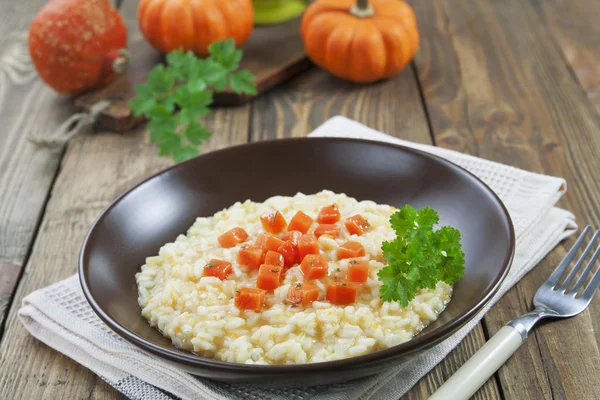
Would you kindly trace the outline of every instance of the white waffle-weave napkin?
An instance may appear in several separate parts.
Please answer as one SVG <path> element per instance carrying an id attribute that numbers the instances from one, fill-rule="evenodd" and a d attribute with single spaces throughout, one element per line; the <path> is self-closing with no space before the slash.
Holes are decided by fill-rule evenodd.
<path id="1" fill-rule="evenodd" d="M 576 229 L 573 214 L 553 206 L 567 188 L 563 179 L 531 173 L 493 162 L 443 149 L 399 140 L 342 117 L 334 117 L 317 129 L 309 136 L 333 136 L 362 138 L 397 143 L 416 148 L 446 158 L 467 169 L 482 179 L 498 194 L 509 210 L 516 230 L 517 244 L 515 259 L 509 274 L 493 300 L 470 322 L 452 337 L 414 359 L 378 375 L 347 383 L 320 387 L 268 390 L 215 382 L 197 378 L 142 352 L 111 331 L 93 312 L 84 298 L 76 276 L 31 293 L 23 301 L 19 317 L 25 328 L 36 338 L 88 368 L 131 399 L 169 399 L 173 398 L 217 400 L 234 399 L 279 400 L 317 400 L 379 400 L 398 399 L 405 393 L 424 375 L 445 357 L 470 331 L 496 301 L 563 239 L 572 234 Z"/>

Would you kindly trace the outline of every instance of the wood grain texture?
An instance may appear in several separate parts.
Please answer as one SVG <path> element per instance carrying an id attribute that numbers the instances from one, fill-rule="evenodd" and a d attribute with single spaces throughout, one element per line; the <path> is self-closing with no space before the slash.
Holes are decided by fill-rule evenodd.
<path id="1" fill-rule="evenodd" d="M 117 398 L 117 391 L 90 371 L 38 341 L 28 334 L 15 317 L 24 295 L 76 273 L 79 250 L 84 236 L 93 221 L 106 205 L 119 194 L 144 178 L 171 164 L 169 159 L 159 157 L 157 146 L 150 144 L 144 129 L 140 128 L 126 135 L 104 132 L 77 136 L 68 146 L 49 202 L 39 230 L 39 234 L 18 289 L 8 317 L 5 339 L 0 344 L 0 399 L 70 398 L 109 399 Z M 202 152 L 208 151 L 247 141 L 249 121 L 249 106 L 216 111 L 205 119 L 206 126 L 214 133 L 213 138 L 202 147 Z M 135 34 L 135 2 L 123 2 L 122 12 L 130 33 L 130 40 L 140 40 L 142 36 Z"/>
<path id="2" fill-rule="evenodd" d="M 39 80 L 29 56 L 27 45 L 27 34 L 30 21 L 46 0 L 24 0 L 16 2 L 0 2 L 0 189 L 0 263 L 22 265 L 27 258 L 30 247 L 62 154 L 62 149 L 50 150 L 38 148 L 27 141 L 28 135 L 51 132 L 73 112 L 72 106 L 68 100 L 56 94 Z M 5 319 L 4 307 L 0 307 L 0 327 Z M 10 297 L 6 292 L 3 296 L 3 303 L 7 304 Z"/>
<path id="3" fill-rule="evenodd" d="M 413 2 L 420 23 L 423 44 L 415 62 L 434 134 L 439 145 L 530 170 L 565 177 L 570 189 L 561 205 L 575 212 L 579 222 L 599 223 L 600 190 L 597 179 L 600 145 L 598 116 L 578 82 L 570 76 L 569 68 L 531 4 L 511 0 L 503 2 L 460 1 L 452 4 L 430 1 Z M 600 380 L 600 356 L 598 349 L 597 321 L 600 317 L 599 297 L 585 313 L 575 318 L 538 327 L 528 341 L 498 373 L 505 398 L 599 398 L 599 386 L 590 383 Z M 505 323 L 530 309 L 534 293 L 560 260 L 561 248 L 553 253 L 529 274 L 486 315 L 485 319 L 490 335 L 498 331 Z"/>
<path id="4" fill-rule="evenodd" d="M 300 137 L 305 136 L 328 119 L 337 115 L 344 115 L 368 126 L 400 138 L 422 143 L 431 143 L 430 134 L 413 69 L 409 67 L 394 79 L 370 85 L 357 85 L 341 81 L 318 69 L 315 69 L 268 93 L 254 101 L 251 140 L 255 141 L 287 137 Z M 485 342 L 482 326 L 478 325 L 456 349 L 417 384 L 406 396 L 410 399 L 421 399 L 429 396 L 465 361 Z M 475 399 L 500 399 L 497 383 L 491 379 L 477 395 Z"/>
<path id="5" fill-rule="evenodd" d="M 8 264 L 0 263 L 0 316 L 4 316 L 6 314 L 8 306 L 13 294 L 20 275 L 21 266 L 16 264 Z"/>
<path id="6" fill-rule="evenodd" d="M 119 194 L 144 178 L 170 165 L 170 159 L 160 158 L 156 147 L 148 142 L 146 133 L 142 128 L 125 135 L 101 132 L 94 135 L 81 135 L 72 141 L 66 153 L 40 228 L 40 232 L 9 315 L 5 340 L 0 344 L 0 399 L 25 398 L 89 398 L 114 398 L 117 392 L 90 371 L 41 343 L 28 334 L 16 318 L 16 313 L 24 296 L 35 290 L 65 278 L 76 273 L 79 252 L 84 236 L 95 218 Z M 249 109 L 245 106 L 217 111 L 206 119 L 206 124 L 214 133 L 213 138 L 201 148 L 203 152 L 246 142 L 247 138 Z"/>
<path id="7" fill-rule="evenodd" d="M 425 143 L 431 143 L 427 122 L 419 97 L 418 89 L 412 69 L 408 66 L 401 74 L 392 80 L 366 85 L 360 85 L 342 81 L 321 70 L 316 68 L 256 99 L 253 104 L 252 141 L 289 137 L 303 137 L 330 118 L 337 115 L 346 116 L 371 127 L 404 139 Z"/>
<path id="8" fill-rule="evenodd" d="M 600 2 L 594 1 L 540 0 L 530 0 L 548 31 L 552 36 L 560 49 L 564 58 L 569 65 L 574 76 L 585 91 L 598 112 L 600 113 L 600 26 L 598 22 L 600 18 Z"/>

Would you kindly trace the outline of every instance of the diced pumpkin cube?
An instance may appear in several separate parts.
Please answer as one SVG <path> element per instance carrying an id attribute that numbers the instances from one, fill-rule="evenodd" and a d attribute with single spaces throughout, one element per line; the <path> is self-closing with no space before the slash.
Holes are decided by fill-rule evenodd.
<path id="1" fill-rule="evenodd" d="M 355 283 L 349 282 L 330 282 L 327 287 L 326 297 L 332 304 L 339 305 L 346 305 L 354 303 L 356 300 L 357 292 L 357 288 Z"/>
<path id="2" fill-rule="evenodd" d="M 328 271 L 328 263 L 322 255 L 316 254 L 308 254 L 303 259 L 300 267 L 305 279 L 307 280 L 318 279 L 323 277 L 327 275 Z"/>
<path id="3" fill-rule="evenodd" d="M 248 235 L 246 231 L 240 227 L 236 227 L 229 230 L 217 238 L 220 245 L 224 248 L 230 248 L 236 246 L 236 245 L 245 241 L 248 239 Z"/>
<path id="4" fill-rule="evenodd" d="M 302 232 L 301 232 L 297 230 L 291 230 L 293 231 L 289 231 L 282 236 L 281 239 L 285 241 L 292 241 L 294 245 L 298 245 L 298 239 L 302 236 Z"/>
<path id="5" fill-rule="evenodd" d="M 211 259 L 204 267 L 203 272 L 203 276 L 214 276 L 222 280 L 225 280 L 229 274 L 233 272 L 231 263 L 222 260 L 216 259 Z"/>
<path id="6" fill-rule="evenodd" d="M 337 252 L 337 256 L 339 260 L 349 258 L 363 257 L 366 253 L 362 244 L 358 242 L 350 241 L 339 247 Z"/>
<path id="7" fill-rule="evenodd" d="M 301 305 L 305 307 L 309 306 L 313 301 L 317 300 L 319 294 L 319 290 L 317 286 L 307 283 L 296 283 L 291 285 L 288 291 L 286 299 L 290 304 L 297 305 Z"/>
<path id="8" fill-rule="evenodd" d="M 333 224 L 339 221 L 340 217 L 340 213 L 336 204 L 332 204 L 332 205 L 324 207 L 321 209 L 316 219 L 319 224 Z"/>
<path id="9" fill-rule="evenodd" d="M 302 235 L 298 240 L 298 254 L 299 260 L 303 260 L 307 254 L 319 254 L 319 247 L 317 239 L 312 235 Z"/>
<path id="10" fill-rule="evenodd" d="M 266 253 L 264 261 L 264 264 L 272 265 L 276 265 L 282 267 L 284 266 L 284 260 L 283 256 L 279 253 L 271 250 Z"/>
<path id="11" fill-rule="evenodd" d="M 264 233 L 259 235 L 258 235 L 256 240 L 254 244 L 254 246 L 258 247 L 262 249 L 264 248 L 265 243 L 267 236 L 269 236 L 270 235 Z"/>
<path id="12" fill-rule="evenodd" d="M 282 272 L 282 267 L 275 265 L 270 265 L 264 264 L 260 266 L 257 278 L 256 284 L 258 288 L 267 290 L 271 290 L 276 289 L 279 285 L 281 280 Z"/>
<path id="13" fill-rule="evenodd" d="M 346 228 L 351 235 L 354 234 L 360 236 L 364 234 L 369 230 L 370 226 L 367 220 L 365 220 L 361 215 L 357 214 L 353 216 L 348 218 L 344 222 Z"/>
<path id="14" fill-rule="evenodd" d="M 322 224 L 318 225 L 314 232 L 314 234 L 317 238 L 325 234 L 329 235 L 334 238 L 337 238 L 338 234 L 338 229 L 336 224 Z"/>
<path id="15" fill-rule="evenodd" d="M 288 269 L 299 262 L 298 247 L 290 240 L 288 240 L 278 248 L 277 252 L 283 256 L 284 260 L 284 266 Z"/>
<path id="16" fill-rule="evenodd" d="M 368 261 L 361 260 L 357 259 L 350 259 L 347 271 L 347 280 L 351 282 L 363 283 L 367 281 L 369 273 Z"/>
<path id="17" fill-rule="evenodd" d="M 284 241 L 270 234 L 261 234 L 257 239 L 255 245 L 260 247 L 266 252 L 270 250 L 275 252 L 284 242 Z"/>
<path id="18" fill-rule="evenodd" d="M 313 219 L 302 211 L 298 211 L 290 221 L 288 227 L 288 231 L 297 230 L 304 234 L 308 231 L 311 226 L 313 222 Z"/>
<path id="19" fill-rule="evenodd" d="M 287 224 L 284 217 L 279 211 L 275 210 L 270 210 L 263 213 L 260 217 L 261 223 L 265 231 L 270 233 L 275 234 L 279 233 L 284 230 Z"/>
<path id="20" fill-rule="evenodd" d="M 236 291 L 235 299 L 234 301 L 236 306 L 241 309 L 253 310 L 258 312 L 262 307 L 264 302 L 265 296 L 265 290 L 257 288 L 253 288 L 243 287 Z"/>
<path id="21" fill-rule="evenodd" d="M 248 267 L 252 269 L 258 269 L 262 262 L 264 253 L 263 249 L 259 247 L 250 245 L 241 248 L 237 256 L 237 263 Z"/>

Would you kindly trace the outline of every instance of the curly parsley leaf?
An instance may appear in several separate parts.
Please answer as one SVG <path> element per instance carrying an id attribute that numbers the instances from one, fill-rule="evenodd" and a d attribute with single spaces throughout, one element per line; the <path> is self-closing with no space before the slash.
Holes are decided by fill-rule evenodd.
<path id="1" fill-rule="evenodd" d="M 247 70 L 243 70 L 230 74 L 229 78 L 229 82 L 231 89 L 235 92 L 239 94 L 243 92 L 254 96 L 257 92 L 256 88 L 253 82 L 254 76 Z"/>
<path id="2" fill-rule="evenodd" d="M 129 103 L 134 116 L 138 117 L 147 113 L 154 109 L 157 103 L 155 98 L 154 91 L 150 85 L 146 84 L 136 85 L 135 90 L 137 94 L 136 97 L 132 98 Z"/>
<path id="3" fill-rule="evenodd" d="M 440 280 L 452 285 L 464 275 L 464 254 L 461 247 L 460 238 L 460 231 L 447 225 L 435 231 L 434 227 L 439 221 L 439 217 L 436 211 L 429 207 L 417 210 L 407 204 L 390 217 L 390 223 L 397 236 L 393 241 L 382 243 L 382 254 L 389 264 L 378 272 L 378 278 L 383 283 L 380 289 L 380 297 L 386 302 L 397 301 L 405 307 L 418 294 L 419 290 L 426 288 L 434 288 Z"/>
<path id="4" fill-rule="evenodd" d="M 210 58 L 214 60 L 219 64 L 230 71 L 237 69 L 241 60 L 243 54 L 241 50 L 236 50 L 235 45 L 234 39 L 230 39 L 212 43 L 209 47 Z"/>
<path id="5" fill-rule="evenodd" d="M 135 116 L 145 116 L 148 121 L 148 128 L 151 142 L 159 144 L 160 156 L 172 156 L 175 161 L 179 162 L 195 156 L 199 154 L 198 147 L 211 137 L 211 132 L 200 124 L 200 117 L 209 114 L 214 92 L 220 92 L 229 87 L 237 93 L 256 94 L 255 77 L 249 70 L 237 71 L 243 54 L 241 50 L 236 49 L 234 39 L 212 43 L 209 49 L 210 56 L 203 59 L 196 57 L 193 53 L 180 50 L 169 53 L 166 57 L 166 65 L 159 65 L 150 72 L 146 83 L 135 87 L 136 96 L 128 102 Z"/>

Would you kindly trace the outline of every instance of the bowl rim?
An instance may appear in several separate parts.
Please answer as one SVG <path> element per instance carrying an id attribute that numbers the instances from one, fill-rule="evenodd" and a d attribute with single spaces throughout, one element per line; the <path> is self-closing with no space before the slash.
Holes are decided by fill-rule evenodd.
<path id="1" fill-rule="evenodd" d="M 512 220 L 506 207 L 495 192 L 482 180 L 461 166 L 439 156 L 399 144 L 366 139 L 331 137 L 304 137 L 296 138 L 275 139 L 235 145 L 209 152 L 166 168 L 144 179 L 121 194 L 106 207 L 91 225 L 83 241 L 79 257 L 78 274 L 84 296 L 97 316 L 115 332 L 124 339 L 140 348 L 164 359 L 191 367 L 203 367 L 213 369 L 225 369 L 230 371 L 283 373 L 290 372 L 312 372 L 336 368 L 350 367 L 389 358 L 404 356 L 435 345 L 448 337 L 473 318 L 491 299 L 496 294 L 507 275 L 513 262 L 515 251 L 515 233 Z M 181 168 L 199 158 L 242 147 L 253 148 L 273 145 L 275 143 L 304 141 L 339 142 L 337 143 L 350 142 L 368 145 L 375 145 L 393 148 L 433 160 L 470 177 L 490 194 L 499 207 L 508 225 L 509 247 L 501 266 L 501 272 L 494 280 L 474 307 L 458 315 L 448 322 L 430 332 L 420 334 L 408 341 L 392 347 L 358 356 L 322 362 L 299 364 L 247 364 L 228 362 L 176 351 L 151 342 L 129 330 L 112 319 L 95 300 L 87 283 L 88 278 L 84 260 L 87 255 L 90 238 L 96 227 L 110 211 L 128 195 L 150 181 L 177 168 Z"/>

